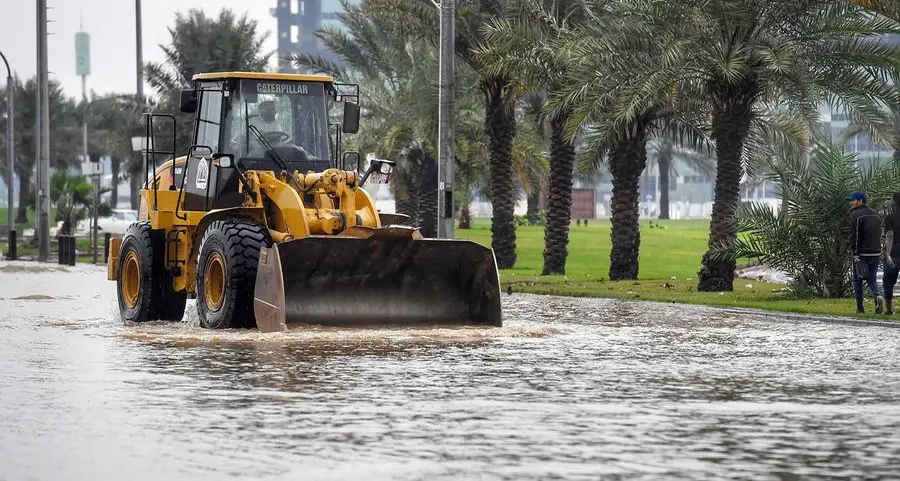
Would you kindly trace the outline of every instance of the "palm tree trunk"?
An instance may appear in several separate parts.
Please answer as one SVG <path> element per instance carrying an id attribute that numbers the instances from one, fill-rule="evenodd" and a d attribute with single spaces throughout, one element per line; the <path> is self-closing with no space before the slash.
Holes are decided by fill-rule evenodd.
<path id="1" fill-rule="evenodd" d="M 460 214 L 457 229 L 471 229 L 471 220 L 470 207 L 472 199 L 471 188 L 467 179 L 461 176 L 455 194 L 456 201 Z"/>
<path id="2" fill-rule="evenodd" d="M 540 212 L 540 205 L 541 186 L 537 179 L 534 176 L 528 175 L 529 189 L 530 191 L 527 196 L 527 206 L 526 215 L 529 225 L 534 225 L 538 224 Z"/>
<path id="3" fill-rule="evenodd" d="M 670 184 L 669 184 L 671 168 L 673 160 L 673 145 L 670 141 L 664 140 L 657 162 L 658 166 L 659 178 L 660 202 L 659 207 L 660 208 L 659 219 L 669 219 L 669 202 L 670 204 L 669 190 Z"/>
<path id="4" fill-rule="evenodd" d="M 438 191 L 438 165 L 436 159 L 427 149 L 423 149 L 421 172 L 418 185 L 419 194 L 418 199 L 418 216 L 420 223 L 420 231 L 424 237 L 437 237 L 437 213 L 438 207 L 437 203 Z"/>
<path id="5" fill-rule="evenodd" d="M 545 238 L 544 261 L 542 275 L 559 274 L 566 274 L 567 249 L 571 216 L 571 204 L 575 153 L 573 145 L 565 140 L 565 132 L 566 116 L 560 116 L 551 120 L 550 166 L 549 195 L 547 213 L 547 224 L 545 230 Z"/>
<path id="6" fill-rule="evenodd" d="M 540 199 L 543 192 L 543 187 L 541 184 L 541 180 L 534 172 L 530 172 L 527 178 L 530 192 L 527 196 L 527 206 L 526 215 L 529 225 L 534 225 L 538 224 L 540 213 Z M 542 139 L 545 138 L 543 117 L 540 112 L 544 105 L 545 101 L 543 96 L 531 96 L 531 101 L 535 103 L 531 116 L 531 119 L 537 132 L 541 133 Z"/>
<path id="7" fill-rule="evenodd" d="M 393 178 L 399 192 L 397 196 L 396 205 L 397 212 L 410 216 L 407 225 L 420 227 L 423 220 L 421 216 L 422 212 L 421 203 L 423 184 L 423 169 L 424 149 L 420 142 L 412 142 L 401 150 L 399 160 L 402 166 Z"/>
<path id="8" fill-rule="evenodd" d="M 470 208 L 468 202 L 461 208 L 460 215 L 458 226 L 459 229 L 471 229 L 471 221 Z"/>
<path id="9" fill-rule="evenodd" d="M 33 195 L 30 175 L 25 175 L 21 172 L 19 172 L 20 187 L 17 210 L 14 222 L 23 225 L 27 223 L 27 211 L 29 207 L 34 205 L 32 201 Z"/>
<path id="10" fill-rule="evenodd" d="M 406 224 L 413 226 L 418 225 L 419 221 L 417 216 L 418 212 L 418 193 L 411 174 L 408 170 L 412 166 L 404 165 L 402 169 L 397 169 L 392 179 L 394 185 L 395 211 L 398 213 L 407 215 L 410 217 Z"/>
<path id="11" fill-rule="evenodd" d="M 712 135 L 716 145 L 717 161 L 717 170 L 714 201 L 711 219 L 708 245 L 710 249 L 717 244 L 733 245 L 737 236 L 737 226 L 732 222 L 740 197 L 740 181 L 743 170 L 741 155 L 744 141 L 748 133 L 751 115 L 752 89 L 750 85 L 731 89 L 726 92 L 719 93 L 713 103 Z M 705 292 L 733 291 L 733 285 L 735 262 L 719 258 L 714 258 L 709 250 L 703 255 L 697 290 Z"/>
<path id="12" fill-rule="evenodd" d="M 610 152 L 610 171 L 612 178 L 612 218 L 610 266 L 609 273 L 610 280 L 636 280 L 639 272 L 639 253 L 640 241 L 639 218 L 639 179 L 646 165 L 646 131 L 644 125 L 632 124 L 627 127 L 625 135 Z"/>
<path id="13" fill-rule="evenodd" d="M 894 112 L 895 122 L 894 152 L 893 159 L 894 163 L 900 163 L 900 108 L 895 108 Z"/>
<path id="14" fill-rule="evenodd" d="M 516 197 L 514 174 L 512 163 L 512 141 L 516 133 L 516 123 L 515 114 L 511 104 L 508 82 L 503 78 L 493 77 L 485 81 L 482 86 L 485 97 L 485 134 L 489 144 L 490 166 L 490 195 L 492 207 L 492 244 L 498 268 L 505 269 L 514 267 L 516 260 L 516 226 L 514 216 Z"/>

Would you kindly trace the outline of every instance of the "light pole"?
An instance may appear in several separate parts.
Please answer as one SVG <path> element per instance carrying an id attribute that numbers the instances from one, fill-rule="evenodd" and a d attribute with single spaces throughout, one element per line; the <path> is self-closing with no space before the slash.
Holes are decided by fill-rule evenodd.
<path id="1" fill-rule="evenodd" d="M 142 54 L 142 39 L 141 0 L 135 0 L 135 4 L 136 40 L 136 63 L 137 85 L 136 94 L 138 98 L 138 105 L 142 106 L 144 105 L 143 84 L 143 78 L 142 71 L 143 67 Z"/>
<path id="2" fill-rule="evenodd" d="M 37 71 L 38 75 L 37 116 L 36 128 L 38 135 L 39 142 L 36 147 L 38 162 L 38 207 L 37 215 L 38 219 L 37 232 L 39 236 L 39 250 L 38 261 L 47 263 L 50 255 L 49 222 L 49 199 L 50 195 L 49 168 L 49 85 L 47 31 L 47 0 L 37 0 L 37 37 L 38 53 Z"/>
<path id="3" fill-rule="evenodd" d="M 142 15 L 141 0 L 135 0 L 135 19 L 136 41 L 136 93 L 137 101 L 136 105 L 140 112 L 144 111 L 145 104 L 143 78 L 142 42 Z M 140 204 L 139 202 L 138 209 Z"/>
<path id="4" fill-rule="evenodd" d="M 14 218 L 15 214 L 14 205 L 14 185 L 15 181 L 14 158 L 14 110 L 15 88 L 14 83 L 9 64 L 4 54 L 0 51 L 0 56 L 5 64 L 7 72 L 7 88 L 6 92 L 7 100 L 7 160 L 9 176 L 8 191 L 8 208 L 7 212 L 8 222 L 8 260 L 15 260 L 16 255 L 15 240 L 15 229 Z"/>
<path id="5" fill-rule="evenodd" d="M 455 22 L 454 18 L 455 0 L 441 0 L 439 5 L 440 11 L 440 78 L 438 120 L 439 126 L 438 148 L 439 152 L 438 185 L 438 215 L 437 220 L 438 238 L 451 239 L 455 237 L 454 232 L 453 180 L 454 142 L 455 47 Z"/>

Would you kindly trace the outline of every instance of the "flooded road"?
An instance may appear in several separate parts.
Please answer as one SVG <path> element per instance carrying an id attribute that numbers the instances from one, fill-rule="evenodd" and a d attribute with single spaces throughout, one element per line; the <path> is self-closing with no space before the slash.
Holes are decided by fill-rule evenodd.
<path id="1" fill-rule="evenodd" d="M 278 334 L 209 331 L 184 323 L 123 326 L 116 315 L 114 283 L 106 280 L 104 268 L 45 266 L 37 273 L 32 262 L 0 265 L 0 480 L 76 480 L 322 479 L 327 480 L 594 479 L 896 479 L 900 469 L 900 329 L 761 320 L 698 307 L 504 294 L 504 328 L 381 330 L 302 329 Z"/>

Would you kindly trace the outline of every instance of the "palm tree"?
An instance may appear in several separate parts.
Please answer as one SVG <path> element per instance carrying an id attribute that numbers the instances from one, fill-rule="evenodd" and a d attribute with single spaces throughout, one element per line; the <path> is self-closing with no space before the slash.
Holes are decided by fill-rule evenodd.
<path id="1" fill-rule="evenodd" d="M 192 87 L 191 79 L 194 74 L 213 71 L 266 71 L 272 52 L 265 53 L 262 48 L 269 34 L 258 35 L 258 21 L 248 19 L 246 13 L 238 17 L 230 9 L 222 9 L 217 17 L 208 17 L 202 10 L 190 9 L 186 14 L 176 13 L 174 27 L 168 28 L 171 39 L 169 44 L 160 46 L 165 58 L 164 62 L 148 62 L 144 68 L 147 81 L 160 98 L 159 103 L 162 109 L 176 115 L 177 123 L 175 150 L 184 153 L 192 143 L 190 139 L 193 125 L 191 114 L 181 114 L 179 108 L 180 90 Z"/>
<path id="2" fill-rule="evenodd" d="M 71 235 L 79 222 L 88 216 L 93 200 L 93 186 L 85 176 L 79 174 L 73 175 L 65 170 L 59 170 L 50 177 L 50 198 L 56 207 L 56 222 L 62 221 L 63 223 L 59 231 L 59 235 Z"/>
<path id="3" fill-rule="evenodd" d="M 129 174 L 132 184 L 131 208 L 138 209 L 137 189 L 143 166 L 142 162 L 132 160 L 133 155 L 131 141 L 132 135 L 143 134 L 141 113 L 143 106 L 139 104 L 133 94 L 111 94 L 93 98 L 86 106 L 84 101 L 76 108 L 79 113 L 87 118 L 89 134 L 88 155 L 93 159 L 103 156 L 111 156 L 111 174 L 112 180 L 110 201 L 109 206 L 115 208 L 117 204 L 119 181 L 123 178 L 122 171 L 123 166 Z"/>
<path id="4" fill-rule="evenodd" d="M 547 126 L 546 116 L 543 110 L 547 99 L 546 94 L 540 91 L 535 91 L 531 92 L 525 92 L 521 97 L 521 101 L 525 117 L 530 120 L 536 132 L 540 134 L 542 138 L 546 136 Z M 526 218 L 531 226 L 537 224 L 539 215 L 541 195 L 545 193 L 545 184 L 547 179 L 542 178 L 541 173 L 536 171 L 528 171 L 526 175 L 525 183 L 527 196 Z"/>
<path id="5" fill-rule="evenodd" d="M 549 44 L 548 49 L 566 56 L 567 80 L 551 95 L 550 106 L 555 112 L 569 112 L 565 133 L 568 137 L 584 130 L 585 149 L 579 169 L 583 172 L 597 171 L 601 162 L 607 162 L 612 179 L 612 221 L 609 278 L 613 280 L 637 279 L 640 239 L 639 221 L 639 181 L 647 163 L 647 141 L 655 135 L 667 135 L 691 146 L 702 145 L 707 141 L 700 124 L 705 110 L 695 101 L 696 96 L 690 85 L 678 82 L 671 63 L 673 58 L 684 46 L 676 37 L 660 29 L 647 36 L 638 21 L 612 8 L 614 1 L 596 6 L 585 15 L 586 20 L 568 30 L 560 39 Z"/>
<path id="6" fill-rule="evenodd" d="M 659 219 L 669 219 L 670 203 L 670 180 L 672 176 L 678 174 L 676 164 L 683 164 L 702 175 L 712 178 L 715 174 L 715 158 L 709 155 L 704 151 L 700 151 L 678 144 L 677 139 L 663 135 L 656 135 L 648 142 L 648 167 L 655 163 L 658 171 L 660 198 L 659 203 Z"/>
<path id="7" fill-rule="evenodd" d="M 493 18 L 510 18 L 518 13 L 516 0 L 458 0 L 456 4 L 456 53 L 458 58 L 478 75 L 477 85 L 484 97 L 484 133 L 488 140 L 490 167 L 490 194 L 493 210 L 491 243 L 499 269 L 512 268 L 516 262 L 516 236 L 514 212 L 516 198 L 515 179 L 512 162 L 512 146 L 516 131 L 515 105 L 517 96 L 517 88 L 509 77 L 488 72 L 475 54 L 475 50 L 485 42 L 481 27 Z M 427 39 L 436 47 L 439 39 L 439 10 L 434 0 L 364 0 L 360 6 L 367 15 L 385 19 L 396 25 L 397 30 L 407 36 Z"/>
<path id="8" fill-rule="evenodd" d="M 572 1 L 544 0 L 526 0 L 522 15 L 515 19 L 501 18 L 491 19 L 485 29 L 484 43 L 475 49 L 476 55 L 486 67 L 490 74 L 514 78 L 519 85 L 532 92 L 547 91 L 549 96 L 559 91 L 567 77 L 567 67 L 571 61 L 567 51 L 554 48 L 558 39 L 566 33 L 571 26 L 584 18 L 583 11 Z M 565 130 L 570 114 L 569 108 L 562 108 L 547 116 L 550 124 L 550 163 L 549 196 L 542 275 L 565 274 L 569 228 L 571 219 L 571 204 L 575 151 L 570 137 Z M 543 127 L 543 119 L 539 117 L 536 124 Z M 542 99 L 532 96 L 531 102 Z"/>
<path id="9" fill-rule="evenodd" d="M 715 199 L 710 227 L 709 247 L 734 244 L 737 232 L 731 220 L 737 207 L 749 135 L 767 105 L 782 100 L 787 108 L 807 119 L 811 130 L 816 129 L 819 103 L 825 101 L 847 110 L 853 119 L 867 126 L 873 137 L 883 141 L 893 129 L 893 121 L 882 105 L 898 105 L 900 94 L 884 80 L 900 66 L 900 47 L 881 43 L 872 38 L 898 32 L 897 23 L 857 6 L 830 0 L 811 0 L 803 2 L 761 2 L 749 0 L 687 0 L 682 2 L 654 3 L 625 1 L 629 8 L 640 12 L 648 25 L 666 24 L 686 45 L 674 58 L 681 69 L 681 77 L 703 95 L 712 111 L 711 133 L 716 146 L 717 168 Z M 708 251 L 703 258 L 698 284 L 699 291 L 733 290 L 734 262 L 711 257 Z"/>
<path id="10" fill-rule="evenodd" d="M 337 15 L 347 30 L 330 27 L 321 28 L 316 34 L 328 48 L 342 58 L 344 64 L 337 64 L 317 54 L 301 53 L 287 56 L 296 67 L 314 73 L 325 73 L 342 82 L 354 82 L 361 85 L 361 104 L 365 119 L 354 142 L 356 147 L 373 151 L 378 155 L 397 161 L 392 184 L 397 212 L 410 216 L 410 224 L 419 226 L 426 238 L 437 235 L 437 163 L 435 158 L 437 129 L 437 53 L 433 47 L 421 41 L 410 40 L 397 33 L 391 24 L 379 18 L 366 16 L 361 7 L 344 3 L 345 11 Z"/>
<path id="11" fill-rule="evenodd" d="M 34 206 L 35 192 L 32 182 L 35 169 L 35 152 L 37 148 L 34 129 L 36 118 L 35 106 L 38 87 L 35 76 L 23 82 L 17 76 L 14 80 L 15 96 L 15 115 L 14 122 L 17 127 L 15 133 L 15 172 L 21 182 L 15 223 L 26 223 L 28 208 Z M 75 112 L 73 99 L 66 97 L 59 82 L 51 78 L 48 82 L 49 89 L 50 135 L 50 164 L 52 169 L 64 169 L 74 165 L 77 161 L 74 152 L 80 151 L 81 131 Z M 0 106 L 5 112 L 6 96 L 5 91 L 0 102 Z M 0 119 L 0 129 L 6 130 L 6 119 Z M 5 157 L 5 139 L 0 154 Z M 11 180 L 9 173 L 3 170 L 4 178 Z M 6 169 L 7 163 L 4 157 L 1 168 Z"/>

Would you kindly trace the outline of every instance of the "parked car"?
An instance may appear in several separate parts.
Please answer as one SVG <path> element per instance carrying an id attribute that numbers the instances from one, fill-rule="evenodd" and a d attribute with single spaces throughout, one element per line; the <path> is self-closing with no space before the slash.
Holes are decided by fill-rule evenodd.
<path id="1" fill-rule="evenodd" d="M 138 221 L 138 214 L 136 210 L 126 209 L 113 209 L 111 215 L 98 219 L 98 226 L 100 234 L 106 233 L 117 234 L 124 234 L 126 229 L 133 223 Z"/>
<path id="2" fill-rule="evenodd" d="M 113 209 L 111 215 L 98 218 L 98 234 L 101 238 L 104 233 L 116 234 L 120 235 L 124 234 L 129 225 L 138 220 L 138 214 L 136 210 L 126 209 Z M 85 219 L 79 222 L 75 230 L 76 235 L 90 236 L 90 231 L 91 219 Z M 52 234 L 55 229 L 50 229 Z M 57 227 L 61 227 L 61 221 Z"/>

